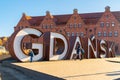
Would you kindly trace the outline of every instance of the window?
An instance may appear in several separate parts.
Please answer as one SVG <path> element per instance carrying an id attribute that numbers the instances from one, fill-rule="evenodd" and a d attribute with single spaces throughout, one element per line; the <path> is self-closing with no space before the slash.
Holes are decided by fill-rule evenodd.
<path id="1" fill-rule="evenodd" d="M 43 26 L 43 28 L 46 28 L 46 26 Z"/>
<path id="2" fill-rule="evenodd" d="M 20 29 L 23 29 L 23 26 L 20 26 Z"/>
<path id="3" fill-rule="evenodd" d="M 45 28 L 47 29 L 48 27 L 46 24 Z"/>
<path id="4" fill-rule="evenodd" d="M 60 33 L 62 33 L 62 30 L 59 30 Z"/>
<path id="5" fill-rule="evenodd" d="M 89 32 L 92 32 L 92 29 L 90 29 Z"/>
<path id="6" fill-rule="evenodd" d="M 101 22 L 100 25 L 102 27 L 104 27 L 104 22 Z"/>
<path id="7" fill-rule="evenodd" d="M 76 20 L 76 16 L 74 16 L 74 20 Z"/>
<path id="8" fill-rule="evenodd" d="M 103 35 L 105 38 L 107 35 L 107 33 L 105 31 Z"/>
<path id="9" fill-rule="evenodd" d="M 82 33 L 81 31 L 80 36 L 83 37 L 84 35 L 83 31 Z"/>
<path id="10" fill-rule="evenodd" d="M 119 36 L 118 35 L 118 31 L 115 31 L 114 34 L 115 37 Z"/>
<path id="11" fill-rule="evenodd" d="M 110 26 L 109 22 L 106 22 L 106 26 L 109 27 Z"/>
<path id="12" fill-rule="evenodd" d="M 115 23 L 113 21 L 111 25 L 112 25 L 113 28 L 115 25 Z"/>
<path id="13" fill-rule="evenodd" d="M 69 27 L 72 28 L 72 24 L 70 23 Z"/>
<path id="14" fill-rule="evenodd" d="M 106 18 L 109 18 L 109 15 L 106 15 Z"/>
<path id="15" fill-rule="evenodd" d="M 50 28 L 53 28 L 53 24 L 50 24 Z"/>
<path id="16" fill-rule="evenodd" d="M 82 27 L 82 24 L 80 23 L 79 22 L 78 27 Z"/>
<path id="17" fill-rule="evenodd" d="M 25 26 L 25 28 L 28 28 L 28 26 Z"/>
<path id="18" fill-rule="evenodd" d="M 112 37 L 112 31 L 109 32 L 109 37 Z"/>
<path id="19" fill-rule="evenodd" d="M 72 32 L 72 36 L 74 36 L 74 32 Z"/>
<path id="20" fill-rule="evenodd" d="M 103 34 L 101 32 L 98 32 L 98 37 L 99 37 Z"/>
<path id="21" fill-rule="evenodd" d="M 70 36 L 70 32 L 67 32 L 67 36 L 69 37 Z"/>
<path id="22" fill-rule="evenodd" d="M 78 27 L 77 26 L 76 22 L 75 24 L 74 22 L 74 28 Z"/>
<path id="23" fill-rule="evenodd" d="M 76 36 L 79 36 L 79 33 L 77 31 Z"/>
<path id="24" fill-rule="evenodd" d="M 46 25 L 42 24 L 42 28 L 45 28 L 45 26 Z"/>

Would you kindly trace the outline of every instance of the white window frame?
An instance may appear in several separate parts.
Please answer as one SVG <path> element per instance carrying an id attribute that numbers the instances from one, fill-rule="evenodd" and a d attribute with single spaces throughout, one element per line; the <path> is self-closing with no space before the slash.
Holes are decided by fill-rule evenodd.
<path id="1" fill-rule="evenodd" d="M 114 34 L 115 37 L 119 36 L 118 35 L 118 31 L 115 31 Z"/>

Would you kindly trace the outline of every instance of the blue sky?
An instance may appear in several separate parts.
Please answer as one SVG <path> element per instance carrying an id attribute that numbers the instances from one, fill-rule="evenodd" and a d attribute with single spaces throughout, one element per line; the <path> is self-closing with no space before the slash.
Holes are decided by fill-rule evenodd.
<path id="1" fill-rule="evenodd" d="M 23 12 L 24 12 L 28 15 L 33 16 L 42 16 L 46 14 L 44 13 L 48 10 L 50 11 L 52 15 L 67 14 L 71 14 L 73 13 L 73 9 L 76 8 L 78 9 L 79 13 L 83 13 L 100 12 L 104 12 L 104 8 L 105 6 L 109 6 L 111 7 L 111 11 L 120 11 L 120 0 L 1 0 L 0 3 L 0 37 L 5 36 L 10 36 L 14 31 L 14 26 L 16 26 L 21 17 Z"/>

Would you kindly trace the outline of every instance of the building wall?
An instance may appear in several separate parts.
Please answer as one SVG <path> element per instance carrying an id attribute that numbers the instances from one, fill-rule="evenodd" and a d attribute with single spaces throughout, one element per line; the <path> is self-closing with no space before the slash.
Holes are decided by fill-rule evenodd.
<path id="1" fill-rule="evenodd" d="M 97 37 L 96 38 L 101 40 L 101 39 L 115 42 L 115 46 L 116 45 L 118 49 L 116 50 L 120 49 L 120 24 L 119 22 L 113 14 L 111 13 L 110 9 L 111 8 L 107 6 L 106 8 L 105 6 L 105 11 L 104 11 L 102 16 L 101 17 L 97 22 L 96 24 L 88 23 L 90 24 L 85 24 L 84 21 L 78 13 L 77 9 L 74 9 L 73 13 L 69 19 L 66 24 L 61 24 L 57 25 L 54 21 L 54 16 L 51 15 L 47 10 L 46 15 L 40 24 L 41 25 L 35 26 L 37 25 L 31 26 L 28 21 L 30 17 L 27 17 L 24 13 L 23 15 L 17 26 L 13 29 L 15 29 L 15 31 L 20 30 L 27 27 L 30 27 L 38 29 L 44 33 L 45 32 L 50 31 L 54 32 L 58 32 L 65 35 L 69 38 L 70 36 L 74 36 L 89 37 L 89 38 L 93 36 Z M 33 39 L 32 37 L 28 36 L 23 39 L 23 42 L 37 42 L 42 43 L 42 38 L 37 38 Z"/>

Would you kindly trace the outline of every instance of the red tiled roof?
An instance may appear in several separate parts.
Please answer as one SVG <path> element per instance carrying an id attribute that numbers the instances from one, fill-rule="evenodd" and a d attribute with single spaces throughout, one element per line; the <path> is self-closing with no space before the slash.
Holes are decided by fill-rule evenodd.
<path id="1" fill-rule="evenodd" d="M 117 12 L 112 12 L 113 14 L 120 23 L 120 11 L 115 11 Z"/>
<path id="2" fill-rule="evenodd" d="M 96 13 L 89 13 L 79 14 L 83 20 L 85 24 L 96 24 L 103 14 L 105 12 L 100 12 Z M 54 19 L 54 21 L 56 24 L 57 25 L 63 25 L 67 24 L 68 21 L 72 15 L 73 14 L 67 14 L 65 15 L 53 15 Z M 36 26 L 40 25 L 45 16 L 38 16 L 32 17 L 31 15 L 31 19 L 28 20 L 31 25 L 36 25 Z M 112 12 L 112 13 L 120 23 L 120 11 L 114 11 L 116 12 Z"/>
<path id="3" fill-rule="evenodd" d="M 34 17 L 30 17 L 32 18 L 28 20 L 31 25 L 38 25 L 36 26 L 40 25 L 40 24 L 44 18 L 46 16 L 36 16 Z"/>
<path id="4" fill-rule="evenodd" d="M 90 13 L 80 14 L 80 15 L 83 20 L 85 24 L 96 24 L 98 20 L 99 20 L 103 13 L 99 12 L 101 13 Z"/>

